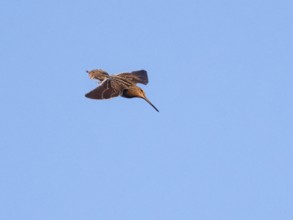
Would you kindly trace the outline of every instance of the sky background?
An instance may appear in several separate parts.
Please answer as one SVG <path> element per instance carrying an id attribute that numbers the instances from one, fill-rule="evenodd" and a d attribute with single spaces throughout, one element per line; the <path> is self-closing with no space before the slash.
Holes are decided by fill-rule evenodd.
<path id="1" fill-rule="evenodd" d="M 293 220 L 293 57 L 292 0 L 284 0 L 190 0 L 182 1 L 152 0 L 148 1 L 126 0 L 21 1 L 9 0 L 0 2 L 0 70 L 1 74 L 0 87 L 0 219 L 7 220 L 118 220 L 194 220 L 254 220 Z M 96 87 L 98 83 L 89 79 L 86 70 L 101 68 L 112 74 L 143 69 L 148 70 L 149 84 L 141 86 L 155 106 L 159 109 L 159 114 L 142 99 L 126 99 L 121 97 L 110 100 L 98 101 L 85 98 L 84 94 Z"/>

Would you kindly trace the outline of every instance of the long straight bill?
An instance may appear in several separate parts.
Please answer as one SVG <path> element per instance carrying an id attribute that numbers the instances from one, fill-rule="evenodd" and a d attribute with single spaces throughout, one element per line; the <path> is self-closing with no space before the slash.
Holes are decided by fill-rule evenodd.
<path id="1" fill-rule="evenodd" d="M 149 100 L 145 97 L 146 98 L 142 98 L 149 103 L 158 113 L 159 111 Z"/>

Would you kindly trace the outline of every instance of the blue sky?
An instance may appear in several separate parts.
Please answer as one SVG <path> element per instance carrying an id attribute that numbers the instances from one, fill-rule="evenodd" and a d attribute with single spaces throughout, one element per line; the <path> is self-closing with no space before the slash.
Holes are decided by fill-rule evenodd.
<path id="1" fill-rule="evenodd" d="M 292 1 L 229 0 L 161 1 L 116 1 L 112 0 L 88 1 L 19 1 L 11 0 L 0 2 L 1 47 L 0 52 L 1 65 L 0 96 L 1 103 L 0 126 L 0 219 L 10 220 L 95 219 L 112 220 L 177 219 L 232 220 L 271 219 L 293 220 L 293 137 L 293 88 Z M 89 79 L 85 71 L 101 67 L 111 74 L 142 69 L 148 70 L 149 84 L 141 86 L 160 113 L 156 111 L 143 100 L 118 98 L 101 101 L 86 99 L 84 94 L 96 87 L 96 82 Z"/>

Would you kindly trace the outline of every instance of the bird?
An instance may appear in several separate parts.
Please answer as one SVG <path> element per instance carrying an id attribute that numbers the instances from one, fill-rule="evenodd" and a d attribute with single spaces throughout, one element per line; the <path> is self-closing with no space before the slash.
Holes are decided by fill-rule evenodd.
<path id="1" fill-rule="evenodd" d="M 159 111 L 151 102 L 146 96 L 145 92 L 139 87 L 135 84 L 140 83 L 146 85 L 148 84 L 148 80 L 147 71 L 143 70 L 134 71 L 130 72 L 125 72 L 114 75 L 109 75 L 105 70 L 99 69 L 95 69 L 90 71 L 86 71 L 89 75 L 89 79 L 96 79 L 100 81 L 99 86 L 86 94 L 85 93 L 85 97 L 92 99 L 110 99 L 119 96 L 126 98 L 141 98 L 148 102 L 158 113 Z"/>

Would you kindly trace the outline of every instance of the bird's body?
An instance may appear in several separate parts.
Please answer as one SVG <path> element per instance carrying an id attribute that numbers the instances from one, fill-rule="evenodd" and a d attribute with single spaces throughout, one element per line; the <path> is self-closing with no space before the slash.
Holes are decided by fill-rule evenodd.
<path id="1" fill-rule="evenodd" d="M 135 71 L 128 73 L 122 73 L 115 75 L 109 75 L 106 71 L 99 69 L 97 70 L 88 71 L 90 79 L 98 79 L 101 85 L 96 88 L 85 95 L 87 98 L 96 99 L 109 99 L 114 97 L 121 96 L 127 98 L 135 98 L 133 97 L 141 98 L 148 102 L 155 110 L 159 112 L 157 108 L 148 100 L 144 92 L 140 87 L 136 86 L 137 83 L 148 84 L 148 79 L 147 72 L 144 70 Z"/>

